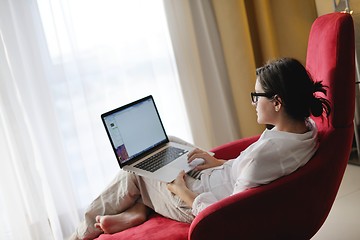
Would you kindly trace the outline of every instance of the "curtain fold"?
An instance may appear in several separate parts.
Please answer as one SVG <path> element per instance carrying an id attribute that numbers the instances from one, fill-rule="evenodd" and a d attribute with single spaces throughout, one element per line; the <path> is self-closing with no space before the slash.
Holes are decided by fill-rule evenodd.
<path id="1" fill-rule="evenodd" d="M 240 137 L 245 137 L 252 136 L 260 133 L 264 128 L 257 123 L 257 118 L 254 106 L 251 105 L 250 92 L 254 91 L 254 87 L 256 78 L 255 73 L 256 65 L 254 55 L 253 44 L 250 32 L 252 26 L 249 25 L 248 18 L 247 8 L 244 1 L 234 0 L 230 0 L 225 4 L 219 0 L 213 0 L 212 2 L 215 10 L 215 14 L 221 38 L 222 45 L 224 52 L 227 69 L 229 75 L 233 98 L 233 102 L 236 108 L 236 114 L 239 120 Z"/>
<path id="2" fill-rule="evenodd" d="M 164 0 L 164 2 L 172 41 L 181 84 L 195 144 L 207 149 L 232 140 L 239 138 L 239 130 L 237 116 L 236 117 L 231 87 L 229 81 L 218 31 L 211 3 L 210 1 L 189 1 Z"/>
<path id="3" fill-rule="evenodd" d="M 1 34 L 1 85 L 0 89 L 1 103 L 1 127 L 4 133 L 1 137 L 6 144 L 1 146 L 1 152 L 8 153 L 4 159 L 7 163 L 2 167 L 1 182 L 1 188 L 7 211 L 3 215 L 4 225 L 10 227 L 1 232 L 9 239 L 53 239 L 53 230 L 59 229 L 53 219 L 49 217 L 48 206 L 54 203 L 46 199 L 46 191 L 50 191 L 44 178 L 46 174 L 41 167 L 41 162 L 45 159 L 52 163 L 52 153 L 56 154 L 56 143 L 45 148 L 40 142 L 47 142 L 49 134 L 44 132 L 47 125 L 51 124 L 53 112 L 46 111 L 46 104 L 52 101 L 48 95 L 35 94 L 31 89 L 35 86 L 39 92 L 47 93 L 46 85 L 43 78 L 41 66 L 36 64 L 30 66 L 27 62 L 32 62 L 35 57 L 41 58 L 38 50 L 41 44 L 32 38 L 28 38 L 29 35 L 39 33 L 34 23 L 39 20 L 36 16 L 36 5 L 29 1 L 25 2 L 11 2 L 1 1 L 1 20 L 0 24 Z M 47 122 L 39 116 L 48 115 Z M 67 206 L 65 201 L 63 206 Z"/>
<path id="4" fill-rule="evenodd" d="M 239 0 L 240 2 L 244 2 L 248 16 L 248 20 L 250 25 L 250 33 L 252 37 L 253 48 L 256 58 L 256 66 L 258 67 L 263 65 L 267 60 L 279 57 L 289 56 L 296 58 L 305 64 L 308 38 L 311 26 L 313 22 L 317 17 L 315 1 L 313 0 L 295 0 L 291 1 L 281 0 L 256 0 L 252 1 L 244 0 Z"/>
<path id="5" fill-rule="evenodd" d="M 3 226 L 3 230 L 0 234 L 0 239 L 52 239 L 52 235 L 46 212 L 46 207 L 41 189 L 40 179 L 38 175 L 32 173 L 36 171 L 36 166 L 29 161 L 19 161 L 22 159 L 34 160 L 35 153 L 31 149 L 31 138 L 25 127 L 27 117 L 24 113 L 22 106 L 17 100 L 17 93 L 7 86 L 2 82 L 0 87 L 2 90 L 0 96 L 0 142 L 2 157 L 2 166 L 0 169 L 0 187 L 1 191 L 0 200 L 0 209 L 2 213 L 0 219 L 0 224 Z M 11 75 L 10 69 L 6 69 L 7 64 L 0 63 L 1 69 L 0 75 L 2 79 Z M 14 111 L 8 112 L 5 116 L 5 110 L 10 107 Z M 16 98 L 16 100 L 10 102 L 7 97 Z M 5 54 L 4 48 L 1 48 L 0 54 Z M 6 96 L 5 92 L 11 96 Z"/>
<path id="6" fill-rule="evenodd" d="M 215 146 L 231 141 L 240 137 L 239 133 L 238 122 L 231 89 L 220 38 L 212 5 L 210 1 L 190 1 L 190 7 L 194 24 L 195 34 L 197 41 L 197 45 L 201 61 L 201 69 L 203 73 L 204 81 L 204 86 L 206 94 L 206 102 L 209 106 L 211 123 L 211 129 L 207 129 L 213 133 L 212 145 Z"/>

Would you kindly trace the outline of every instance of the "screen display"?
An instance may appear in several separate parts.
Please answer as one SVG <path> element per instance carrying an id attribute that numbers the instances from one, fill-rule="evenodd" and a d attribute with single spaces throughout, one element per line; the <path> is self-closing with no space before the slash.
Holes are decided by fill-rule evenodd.
<path id="1" fill-rule="evenodd" d="M 109 114 L 103 117 L 103 121 L 106 127 L 115 152 L 118 159 L 121 164 L 126 163 L 162 142 L 167 141 L 167 137 L 152 98 L 151 96 L 139 101 L 135 104 L 131 104 L 113 111 Z"/>

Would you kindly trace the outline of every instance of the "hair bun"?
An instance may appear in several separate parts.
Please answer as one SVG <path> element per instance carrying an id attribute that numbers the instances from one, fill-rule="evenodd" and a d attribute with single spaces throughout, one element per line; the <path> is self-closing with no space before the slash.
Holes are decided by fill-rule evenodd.
<path id="1" fill-rule="evenodd" d="M 323 105 L 321 99 L 314 97 L 312 100 L 310 107 L 311 114 L 316 117 L 318 117 L 322 115 L 323 111 Z"/>
<path id="2" fill-rule="evenodd" d="M 320 92 L 322 92 L 325 96 L 327 93 L 326 87 L 327 89 L 327 87 L 322 84 L 322 81 L 316 81 L 318 82 L 314 82 L 313 85 L 313 93 Z"/>
<path id="3" fill-rule="evenodd" d="M 325 109 L 325 112 L 326 116 L 329 116 L 331 111 L 330 103 L 327 99 L 319 97 L 320 98 L 318 98 L 314 96 L 311 102 L 310 109 L 311 113 L 314 117 L 318 117 L 323 115 Z"/>

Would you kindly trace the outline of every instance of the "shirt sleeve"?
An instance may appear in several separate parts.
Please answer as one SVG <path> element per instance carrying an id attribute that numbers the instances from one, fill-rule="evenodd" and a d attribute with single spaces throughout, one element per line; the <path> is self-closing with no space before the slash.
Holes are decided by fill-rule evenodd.
<path id="1" fill-rule="evenodd" d="M 192 214 L 196 217 L 199 213 L 200 212 L 210 205 L 218 201 L 218 199 L 216 199 L 213 193 L 209 192 L 204 192 L 206 193 L 202 193 L 196 197 L 193 203 L 192 208 Z"/>

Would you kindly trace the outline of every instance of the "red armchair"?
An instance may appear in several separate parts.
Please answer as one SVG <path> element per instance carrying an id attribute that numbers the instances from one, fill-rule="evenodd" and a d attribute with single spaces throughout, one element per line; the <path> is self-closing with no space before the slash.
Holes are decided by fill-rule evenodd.
<path id="1" fill-rule="evenodd" d="M 319 17 L 313 24 L 310 34 L 308 46 L 306 66 L 313 78 L 318 81 L 322 80 L 328 87 L 328 97 L 332 104 L 332 114 L 329 120 L 316 119 L 316 123 L 319 129 L 320 147 L 312 159 L 304 166 L 292 174 L 281 178 L 269 184 L 248 190 L 229 197 L 210 206 L 200 213 L 191 224 L 180 223 L 155 214 L 147 221 L 141 225 L 113 235 L 102 234 L 98 240 L 137 239 L 164 239 L 168 240 L 185 239 L 197 240 L 214 239 L 310 239 L 319 229 L 327 217 L 335 198 L 346 167 L 350 152 L 353 138 L 353 128 L 355 89 L 354 31 L 352 17 L 348 14 L 334 13 Z M 217 157 L 227 159 L 234 158 L 251 143 L 256 141 L 258 137 L 253 137 L 236 141 L 213 149 Z"/>

